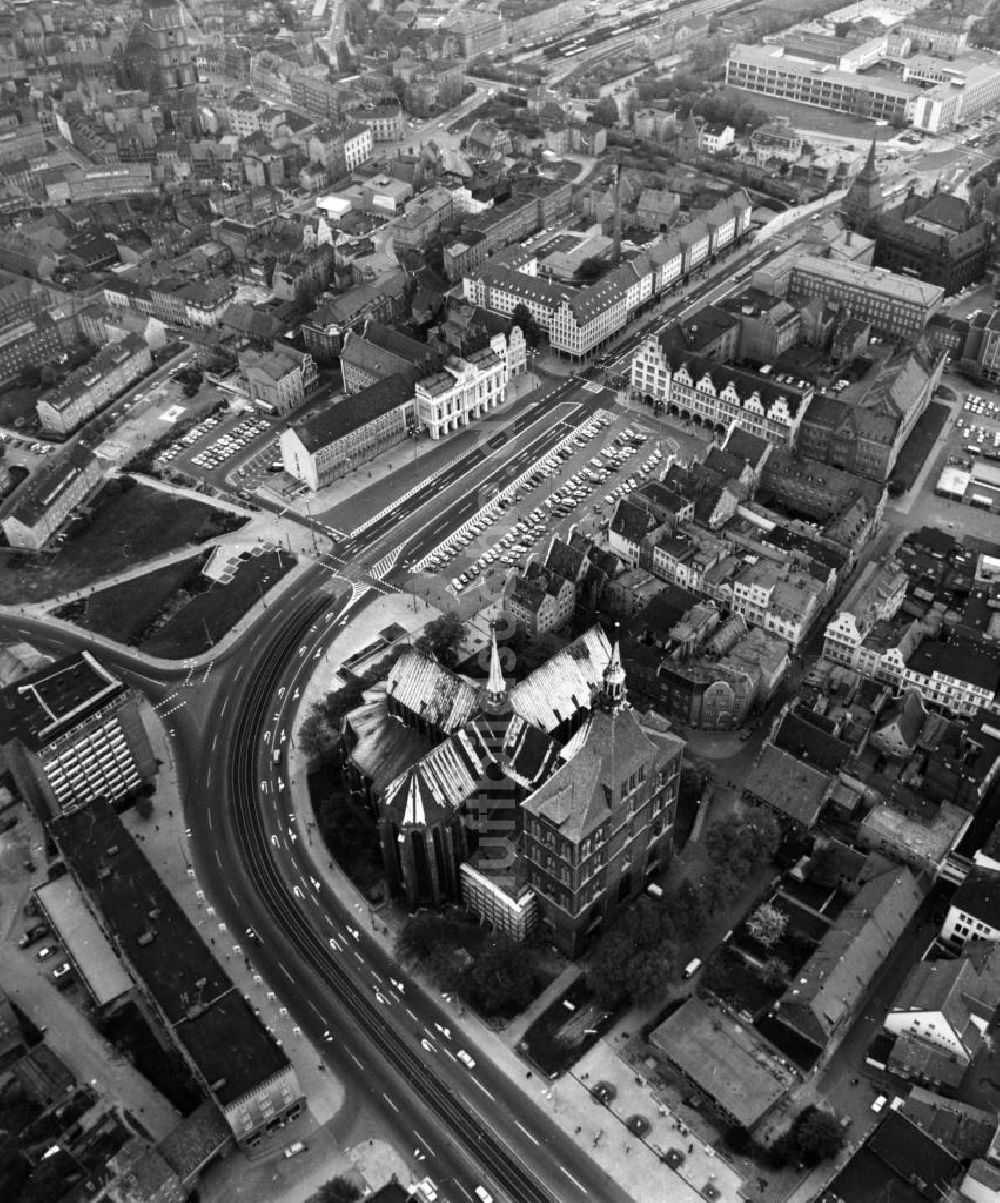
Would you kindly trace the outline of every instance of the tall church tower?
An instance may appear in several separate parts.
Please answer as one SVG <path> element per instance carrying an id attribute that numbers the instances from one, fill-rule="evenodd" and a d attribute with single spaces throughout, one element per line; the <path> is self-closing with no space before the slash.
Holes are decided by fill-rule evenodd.
<path id="1" fill-rule="evenodd" d="M 885 201 L 875 157 L 876 144 L 874 138 L 871 143 L 865 165 L 852 184 L 844 201 L 844 213 L 848 226 L 857 233 L 868 234 L 873 224 L 885 207 Z"/>

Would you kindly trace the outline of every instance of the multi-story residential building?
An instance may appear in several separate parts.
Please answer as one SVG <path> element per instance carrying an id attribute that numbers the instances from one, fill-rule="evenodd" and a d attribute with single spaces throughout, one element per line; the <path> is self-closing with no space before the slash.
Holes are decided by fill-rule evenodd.
<path id="1" fill-rule="evenodd" d="M 306 70 L 295 70 L 290 73 L 289 86 L 289 101 L 315 120 L 338 119 L 341 113 L 341 100 L 343 88 L 323 77 L 311 75 Z"/>
<path id="2" fill-rule="evenodd" d="M 333 178 L 351 173 L 373 157 L 374 140 L 371 128 L 364 124 L 353 123 L 342 126 L 327 126 L 313 134 L 309 140 L 309 155 L 311 160 L 327 168 Z"/>
<path id="3" fill-rule="evenodd" d="M 507 44 L 507 24 L 495 13 L 462 10 L 444 26 L 445 31 L 456 39 L 460 55 L 467 60 L 502 50 Z"/>
<path id="4" fill-rule="evenodd" d="M 150 347 L 136 334 L 128 334 L 120 341 L 97 352 L 91 359 L 75 370 L 59 385 L 42 394 L 36 405 L 39 420 L 44 430 L 52 434 L 63 436 L 70 434 L 117 397 L 153 367 Z"/>
<path id="5" fill-rule="evenodd" d="M 280 346 L 267 353 L 249 350 L 238 353 L 240 370 L 246 382 L 250 398 L 259 406 L 272 413 L 285 414 L 302 403 L 318 382 L 318 372 L 311 355 L 287 346 Z"/>
<path id="6" fill-rule="evenodd" d="M 917 336 L 923 331 L 931 314 L 944 298 L 944 288 L 889 272 L 853 263 L 804 255 L 795 262 L 789 282 L 789 300 L 805 304 L 815 298 L 839 305 L 856 318 L 869 322 L 874 334 L 900 341 Z"/>
<path id="7" fill-rule="evenodd" d="M 223 315 L 228 307 L 235 302 L 238 292 L 235 281 L 222 278 L 215 278 L 204 280 L 195 280 L 183 285 L 177 290 L 176 295 L 184 307 L 184 326 L 210 328 L 221 325 Z"/>
<path id="8" fill-rule="evenodd" d="M 880 482 L 887 482 L 899 453 L 938 386 L 945 361 L 943 353 L 932 359 L 921 352 L 904 347 L 874 367 L 868 375 L 836 396 L 822 395 L 814 398 L 802 421 L 799 433 L 799 448 L 804 455 Z"/>
<path id="9" fill-rule="evenodd" d="M 492 260 L 463 278 L 465 300 L 509 316 L 522 303 L 547 333 L 551 348 L 575 361 L 586 359 L 626 324 L 636 309 L 743 236 L 749 228 L 750 200 L 742 191 L 720 202 L 701 218 L 687 226 L 666 244 L 652 244 L 642 255 L 613 269 L 602 279 L 589 287 L 573 288 L 541 278 L 538 249 L 527 246 L 498 253 Z"/>
<path id="10" fill-rule="evenodd" d="M 950 905 L 941 930 L 941 938 L 954 949 L 961 951 L 968 942 L 987 941 L 995 943 L 1000 941 L 1000 872 L 985 868 L 976 867 L 972 869 L 951 897 Z"/>
<path id="11" fill-rule="evenodd" d="M 271 287 L 274 297 L 280 300 L 294 302 L 319 295 L 333 276 L 335 253 L 331 244 L 326 243 L 298 251 L 291 256 L 276 263 L 272 274 Z"/>
<path id="12" fill-rule="evenodd" d="M 0 757 L 22 796 L 43 821 L 100 796 L 117 803 L 156 777 L 156 762 L 139 711 L 139 699 L 86 650 L 54 662 L 0 691 Z"/>
<path id="13" fill-rule="evenodd" d="M 353 123 L 361 124 L 369 129 L 374 143 L 401 141 L 405 135 L 405 118 L 402 108 L 398 105 L 381 104 L 353 110 L 350 116 Z"/>
<path id="14" fill-rule="evenodd" d="M 442 188 L 435 188 L 411 200 L 402 213 L 393 218 L 386 229 L 398 245 L 412 249 L 422 249 L 428 240 L 438 233 L 452 216 L 454 203 L 451 193 Z"/>
<path id="15" fill-rule="evenodd" d="M 515 571 L 508 579 L 504 587 L 503 609 L 519 628 L 534 636 L 561 629 L 572 620 L 576 601 L 576 592 L 573 582 L 546 571 L 538 564 L 532 563 L 525 573 Z"/>
<path id="16" fill-rule="evenodd" d="M 88 449 L 75 442 L 61 453 L 54 455 L 12 494 L 0 508 L 0 523 L 11 547 L 37 550 L 42 548 L 76 506 L 88 498 L 103 478 L 101 463 Z"/>
<path id="17" fill-rule="evenodd" d="M 723 122 L 706 123 L 701 129 L 699 138 L 700 148 L 704 153 L 715 155 L 734 145 L 735 137 L 735 128 Z"/>
<path id="18" fill-rule="evenodd" d="M 431 348 L 373 319 L 368 319 L 361 334 L 352 328 L 346 333 L 340 359 L 344 387 L 349 392 L 356 392 L 391 374 L 400 373 L 408 376 L 412 382 L 439 370 L 442 362 L 441 356 Z"/>
<path id="19" fill-rule="evenodd" d="M 988 943 L 977 947 L 973 945 L 961 958 L 919 961 L 900 988 L 884 1022 L 884 1028 L 896 1040 L 887 1066 L 891 1073 L 932 1084 L 957 1088 L 969 1067 L 986 1042 L 988 1028 L 1000 1001 L 1000 967 L 997 948 Z"/>
<path id="20" fill-rule="evenodd" d="M 348 331 L 358 331 L 369 318 L 380 324 L 390 324 L 405 314 L 408 293 L 406 275 L 398 271 L 381 277 L 377 282 L 361 284 L 346 293 L 322 301 L 302 323 L 301 330 L 305 349 L 319 362 L 327 363 L 340 355 Z"/>
<path id="21" fill-rule="evenodd" d="M 284 470 L 316 491 L 383 453 L 413 433 L 417 424 L 412 382 L 407 375 L 393 374 L 341 400 L 330 403 L 326 409 L 290 426 L 280 434 L 279 442 Z"/>
<path id="22" fill-rule="evenodd" d="M 485 348 L 464 358 L 452 357 L 446 360 L 440 371 L 432 376 L 418 380 L 415 387 L 416 416 L 418 424 L 429 432 L 431 438 L 437 440 L 443 435 L 477 420 L 504 402 L 508 377 L 505 361 L 491 348 Z"/>
<path id="23" fill-rule="evenodd" d="M 838 663 L 854 666 L 858 650 L 877 624 L 895 618 L 906 596 L 909 578 L 897 561 L 887 559 L 870 571 L 870 575 L 856 595 L 850 609 L 840 610 L 827 625 L 824 635 L 823 656 Z"/>
<path id="24" fill-rule="evenodd" d="M 807 634 L 811 625 L 828 599 L 832 586 L 832 581 L 820 581 L 810 574 L 795 568 L 789 562 L 761 558 L 745 565 L 729 583 L 731 594 L 730 608 L 752 627 L 760 627 L 784 640 L 795 652 Z"/>
<path id="25" fill-rule="evenodd" d="M 787 121 L 777 120 L 768 122 L 756 128 L 751 134 L 750 145 L 759 162 L 767 162 L 773 159 L 779 159 L 785 162 L 795 162 L 802 156 L 803 138 Z"/>
<path id="26" fill-rule="evenodd" d="M 35 317 L 23 321 L 0 332 L 0 381 L 8 381 L 18 376 L 21 370 L 28 365 L 41 365 L 54 362 L 71 342 L 73 337 L 72 331 L 67 329 L 67 323 L 54 318 L 43 311 Z M 74 318 L 68 323 L 71 328 L 77 324 Z"/>
<path id="27" fill-rule="evenodd" d="M 139 77 L 146 81 L 151 93 L 158 94 L 193 87 L 198 81 L 195 55 L 197 32 L 184 5 L 177 0 L 143 0 L 125 50 L 125 57 Z"/>
<path id="28" fill-rule="evenodd" d="M 154 1023 L 166 1048 L 176 1049 L 240 1146 L 249 1149 L 302 1112 L 305 1101 L 295 1073 L 281 1047 L 254 1012 L 146 858 L 109 801 L 100 798 L 68 810 L 53 820 L 49 829 L 86 904 L 140 993 L 143 1015 Z M 205 1127 L 215 1126 L 211 1115 Z"/>
<path id="29" fill-rule="evenodd" d="M 814 393 L 812 384 L 780 375 L 767 375 L 733 367 L 678 350 L 676 341 L 667 334 L 651 334 L 635 353 L 631 370 L 631 386 L 636 394 L 663 403 L 670 413 L 723 432 L 737 427 L 770 442 L 793 446 Z"/>
<path id="30" fill-rule="evenodd" d="M 951 713 L 972 718 L 982 709 L 996 710 L 1000 696 L 1000 661 L 989 647 L 960 640 L 946 642 L 936 639 L 925 639 L 910 653 L 902 673 L 901 686 L 917 689 L 925 702 Z"/>

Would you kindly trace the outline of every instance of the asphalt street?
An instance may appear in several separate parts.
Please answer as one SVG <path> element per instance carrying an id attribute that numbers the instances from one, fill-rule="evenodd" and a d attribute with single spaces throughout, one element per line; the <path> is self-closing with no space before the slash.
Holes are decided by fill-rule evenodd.
<path id="1" fill-rule="evenodd" d="M 427 1172 L 442 1190 L 442 1199 L 466 1200 L 480 1183 L 500 1198 L 523 1201 L 597 1199 L 613 1203 L 627 1199 L 521 1092 L 470 1048 L 476 1067 L 470 1071 L 456 1058 L 445 1008 L 419 992 L 362 932 L 355 917 L 322 887 L 289 819 L 283 754 L 299 689 L 317 656 L 364 601 L 364 591 L 353 590 L 336 601 L 327 592 L 309 601 L 291 600 L 248 644 L 242 658 L 232 659 L 216 692 L 225 699 L 207 731 L 192 713 L 177 722 L 178 766 L 186 797 L 196 802 L 187 813 L 197 876 L 235 932 L 252 926 L 261 943 L 244 946 L 298 1022 L 352 1091 L 383 1110 L 387 1129 L 413 1151 L 415 1177 Z"/>

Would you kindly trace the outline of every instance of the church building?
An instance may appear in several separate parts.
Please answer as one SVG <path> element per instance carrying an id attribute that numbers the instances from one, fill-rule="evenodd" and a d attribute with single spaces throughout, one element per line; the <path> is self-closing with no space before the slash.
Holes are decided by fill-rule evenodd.
<path id="1" fill-rule="evenodd" d="M 517 684 L 507 685 L 494 639 L 487 683 L 483 688 L 412 648 L 395 663 L 384 686 L 345 720 L 352 770 L 377 819 L 387 884 L 411 908 L 461 901 L 498 929 L 521 939 L 535 926 L 566 955 L 577 956 L 611 916 L 641 893 L 652 873 L 668 861 L 684 743 L 658 715 L 639 716 L 629 704 L 618 649 L 596 625 Z"/>

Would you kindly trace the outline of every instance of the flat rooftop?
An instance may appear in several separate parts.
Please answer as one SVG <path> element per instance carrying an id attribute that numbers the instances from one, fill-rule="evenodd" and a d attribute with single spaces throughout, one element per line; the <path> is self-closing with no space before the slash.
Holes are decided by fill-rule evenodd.
<path id="1" fill-rule="evenodd" d="M 87 905 L 80 889 L 72 877 L 67 875 L 42 884 L 35 892 L 42 907 L 88 988 L 98 1007 L 102 1007 L 132 990 L 135 984 L 123 966 Z"/>
<path id="2" fill-rule="evenodd" d="M 54 818 L 48 827 L 91 907 L 100 914 L 111 941 L 162 1012 L 177 1038 L 184 1043 L 207 1083 L 225 1079 L 226 1098 L 248 1094 L 288 1065 L 286 1057 L 251 1011 L 107 801 L 100 799 Z M 242 1051 L 227 1062 L 225 1074 L 220 1073 L 219 1052 L 236 1044 Z M 202 1039 L 196 1034 L 210 1030 L 212 1039 Z"/>
<path id="3" fill-rule="evenodd" d="M 752 1030 L 736 1021 L 718 1008 L 711 1007 L 697 998 L 691 998 L 650 1034 L 650 1042 L 707 1095 L 744 1127 L 751 1127 L 796 1083 L 797 1078 Z"/>
<path id="4" fill-rule="evenodd" d="M 89 654 L 85 651 L 50 664 L 0 691 L 0 740 L 17 739 L 30 749 L 37 750 L 49 744 L 56 738 L 127 691 L 126 685 L 113 676 Z"/>

